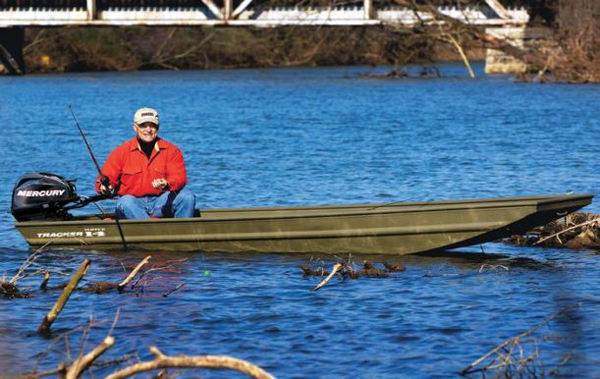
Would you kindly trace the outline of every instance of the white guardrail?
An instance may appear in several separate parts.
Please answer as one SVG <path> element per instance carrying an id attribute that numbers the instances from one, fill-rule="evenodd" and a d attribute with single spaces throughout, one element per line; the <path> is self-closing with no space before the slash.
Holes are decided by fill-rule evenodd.
<path id="1" fill-rule="evenodd" d="M 252 0 L 244 0 L 234 10 L 232 0 L 225 0 L 223 8 L 219 8 L 210 0 L 204 0 L 196 7 L 110 7 L 98 10 L 96 0 L 87 0 L 87 8 L 5 7 L 0 6 L 0 27 L 22 26 L 115 25 L 231 25 L 269 27 L 283 25 L 356 25 L 399 24 L 410 27 L 423 20 L 428 21 L 433 20 L 433 15 L 422 12 L 416 14 L 411 10 L 399 7 L 390 7 L 378 8 L 373 4 L 373 0 L 364 0 L 363 5 L 325 7 L 268 7 L 263 6 L 251 7 Z M 495 6 L 479 9 L 474 8 L 460 9 L 449 7 L 438 8 L 441 13 L 470 24 L 492 26 L 525 25 L 530 17 L 525 9 L 493 9 L 499 6 L 497 0 L 485 0 Z"/>

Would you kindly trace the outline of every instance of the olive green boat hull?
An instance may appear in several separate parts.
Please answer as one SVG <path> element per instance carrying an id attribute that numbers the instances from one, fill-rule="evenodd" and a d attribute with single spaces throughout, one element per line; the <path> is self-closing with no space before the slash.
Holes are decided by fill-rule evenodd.
<path id="1" fill-rule="evenodd" d="M 521 234 L 535 227 L 561 217 L 591 203 L 593 195 L 589 194 L 429 202 L 326 206 L 214 209 L 201 210 L 200 217 L 181 219 L 120 220 L 120 225 L 128 248 L 157 250 L 247 252 L 309 253 L 319 252 L 332 253 L 406 254 L 455 248 L 492 241 L 515 234 Z M 81 249 L 124 249 L 117 222 L 99 215 L 92 215 L 69 221 L 17 222 L 16 226 L 31 247 L 39 247 L 49 243 L 53 247 L 63 247 Z"/>

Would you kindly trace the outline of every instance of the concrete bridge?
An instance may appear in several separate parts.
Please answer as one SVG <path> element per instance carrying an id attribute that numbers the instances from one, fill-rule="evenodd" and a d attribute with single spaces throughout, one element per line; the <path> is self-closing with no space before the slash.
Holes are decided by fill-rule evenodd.
<path id="1" fill-rule="evenodd" d="M 22 49 L 24 36 L 23 28 L 31 26 L 132 26 L 136 25 L 157 26 L 216 26 L 271 27 L 300 25 L 311 26 L 363 26 L 389 24 L 409 27 L 424 21 L 434 21 L 434 16 L 425 12 L 416 12 L 388 1 L 374 0 L 363 0 L 348 2 L 331 1 L 330 5 L 298 6 L 278 6 L 267 0 L 0 0 L 0 61 L 14 73 L 23 73 Z M 480 7 L 460 9 L 452 7 L 437 8 L 443 14 L 470 24 L 486 26 L 493 33 L 520 33 L 530 18 L 525 9 L 507 9 L 497 0 L 486 0 Z"/>

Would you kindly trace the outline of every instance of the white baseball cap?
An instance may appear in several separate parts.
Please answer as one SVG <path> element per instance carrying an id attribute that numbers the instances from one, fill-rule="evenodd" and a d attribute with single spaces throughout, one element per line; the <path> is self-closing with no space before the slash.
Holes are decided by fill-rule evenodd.
<path id="1" fill-rule="evenodd" d="M 159 124 L 159 117 L 158 113 L 155 109 L 149 108 L 142 108 L 137 110 L 134 116 L 134 122 L 136 125 L 140 125 L 146 122 L 150 122 L 158 126 Z"/>

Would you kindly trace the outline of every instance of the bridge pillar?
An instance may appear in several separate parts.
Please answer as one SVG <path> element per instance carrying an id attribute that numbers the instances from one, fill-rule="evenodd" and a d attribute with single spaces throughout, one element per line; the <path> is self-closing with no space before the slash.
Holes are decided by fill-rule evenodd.
<path id="1" fill-rule="evenodd" d="M 10 28 L 0 28 L 0 74 L 21 75 L 25 73 L 25 68 L 23 56 L 24 34 L 24 28 L 16 27 Z"/>
<path id="2" fill-rule="evenodd" d="M 488 74 L 512 74 L 525 72 L 528 69 L 524 62 L 500 51 L 491 49 L 487 49 L 486 54 L 485 72 Z M 499 28 L 487 28 L 486 33 L 492 36 L 506 40 L 514 46 L 524 48 L 525 32 L 525 27 L 501 27 Z"/>

